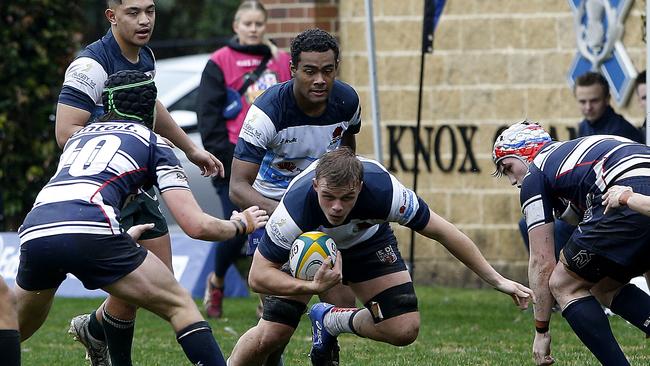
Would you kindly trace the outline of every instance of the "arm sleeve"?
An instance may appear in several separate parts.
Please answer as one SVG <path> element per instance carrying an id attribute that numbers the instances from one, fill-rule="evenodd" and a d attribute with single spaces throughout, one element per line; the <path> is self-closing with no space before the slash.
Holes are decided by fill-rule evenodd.
<path id="1" fill-rule="evenodd" d="M 235 157 L 240 160 L 255 163 L 261 165 L 263 159 L 276 134 L 276 129 L 273 123 L 267 114 L 254 104 L 253 104 L 248 111 L 241 130 L 234 154 Z"/>
<path id="2" fill-rule="evenodd" d="M 156 145 L 153 149 L 151 162 L 153 166 L 151 170 L 155 172 L 155 184 L 161 193 L 173 189 L 181 189 L 190 190 L 187 176 L 178 159 L 174 154 L 170 146 L 160 139 L 154 138 L 151 143 Z"/>
<path id="3" fill-rule="evenodd" d="M 222 114 L 224 105 L 226 101 L 226 89 L 223 72 L 220 67 L 209 59 L 203 71 L 198 91 L 198 103 L 197 107 L 198 127 L 204 148 L 208 151 L 213 154 L 224 164 L 225 172 L 225 180 L 229 180 L 234 145 L 228 140 L 228 132 L 226 126 L 226 121 Z"/>
<path id="4" fill-rule="evenodd" d="M 108 76 L 106 72 L 100 64 L 93 59 L 86 57 L 80 57 L 72 62 L 66 71 L 62 90 L 59 96 L 59 103 L 72 106 L 93 113 L 97 104 L 101 104 L 101 94 L 103 90 L 105 82 Z"/>
<path id="5" fill-rule="evenodd" d="M 411 190 L 407 188 L 394 177 L 390 175 L 392 186 L 392 200 L 388 221 L 395 222 L 410 228 L 416 231 L 423 229 L 428 223 L 430 216 L 429 206 Z"/>
<path id="6" fill-rule="evenodd" d="M 543 176 L 539 170 L 531 170 L 530 174 L 526 176 L 522 184 L 520 195 L 520 201 L 522 210 L 526 223 L 528 231 L 534 228 L 554 221 L 554 209 L 549 196 L 546 191 L 546 185 L 544 181 Z"/>
<path id="7" fill-rule="evenodd" d="M 285 263 L 289 258 L 289 253 L 291 246 L 297 237 L 304 231 L 295 220 L 282 200 L 271 216 L 265 228 L 265 233 L 258 247 L 261 254 L 270 261 L 276 263 Z"/>

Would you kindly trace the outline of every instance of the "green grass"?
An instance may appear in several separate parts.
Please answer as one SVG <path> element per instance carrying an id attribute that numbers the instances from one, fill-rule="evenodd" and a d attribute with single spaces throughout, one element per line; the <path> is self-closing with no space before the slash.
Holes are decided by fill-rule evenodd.
<path id="1" fill-rule="evenodd" d="M 350 335 L 342 335 L 339 340 L 341 345 L 341 360 L 343 365 L 375 365 L 379 366 L 402 365 L 533 365 L 531 355 L 533 332 L 532 311 L 517 311 L 509 297 L 492 290 L 474 290 L 424 287 L 418 285 L 417 291 L 422 319 L 419 337 L 415 343 L 406 347 L 396 347 Z M 66 335 L 69 320 L 72 316 L 92 310 L 101 300 L 57 298 L 47 321 L 34 336 L 22 345 L 23 365 L 84 365 L 82 347 Z M 184 365 L 188 364 L 168 324 L 146 311 L 139 311 L 133 353 L 134 362 L 138 365 Z M 210 320 L 216 338 L 225 355 L 229 354 L 239 336 L 256 323 L 255 313 L 256 297 L 242 299 L 226 299 L 224 309 L 226 317 L 217 321 Z M 553 339 L 552 349 L 558 365 L 598 365 L 597 361 L 580 342 L 560 315 L 554 313 L 551 327 Z M 645 340 L 642 333 L 618 317 L 611 317 L 610 321 L 618 340 L 633 365 L 650 365 L 650 340 Z M 285 365 L 310 365 L 308 355 L 311 339 L 308 319 L 304 318 L 285 353 Z"/>

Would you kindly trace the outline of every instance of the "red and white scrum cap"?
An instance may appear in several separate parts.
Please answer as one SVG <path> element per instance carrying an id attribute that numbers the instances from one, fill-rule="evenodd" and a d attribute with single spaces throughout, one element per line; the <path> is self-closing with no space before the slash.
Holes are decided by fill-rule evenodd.
<path id="1" fill-rule="evenodd" d="M 532 162 L 536 154 L 544 145 L 552 140 L 550 135 L 537 123 L 527 121 L 523 121 L 512 125 L 501 133 L 497 138 L 494 145 L 492 156 L 495 166 L 503 159 L 510 156 L 516 157 L 528 163 Z"/>

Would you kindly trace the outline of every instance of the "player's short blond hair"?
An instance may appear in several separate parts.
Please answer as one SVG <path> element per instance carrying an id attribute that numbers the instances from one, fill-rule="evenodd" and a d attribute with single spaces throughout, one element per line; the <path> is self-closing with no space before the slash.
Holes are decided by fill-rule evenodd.
<path id="1" fill-rule="evenodd" d="M 340 147 L 338 149 L 325 153 L 320 159 L 315 170 L 315 176 L 316 180 L 324 179 L 329 187 L 336 187 L 349 186 L 354 187 L 358 186 L 363 180 L 363 166 L 361 162 L 352 150 L 348 147 Z"/>

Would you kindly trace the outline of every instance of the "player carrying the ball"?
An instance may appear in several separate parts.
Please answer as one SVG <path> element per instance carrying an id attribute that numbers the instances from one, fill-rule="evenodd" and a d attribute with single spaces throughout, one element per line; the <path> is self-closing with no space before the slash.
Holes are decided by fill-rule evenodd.
<path id="1" fill-rule="evenodd" d="M 420 320 L 416 295 L 410 275 L 398 249 L 397 240 L 388 222 L 397 222 L 441 243 L 456 257 L 496 289 L 512 296 L 516 304 L 522 309 L 527 307 L 533 293 L 530 289 L 499 274 L 486 260 L 473 242 L 453 225 L 430 210 L 427 204 L 375 161 L 358 157 L 348 148 L 340 148 L 326 154 L 294 179 L 267 224 L 265 233 L 255 253 L 249 276 L 249 284 L 255 292 L 279 295 L 300 295 L 306 305 L 313 295 L 323 292 L 341 282 L 349 285 L 365 308 L 340 308 L 327 303 L 317 303 L 311 307 L 309 314 L 312 322 L 313 338 L 311 357 L 313 365 L 330 365 L 328 358 L 337 336 L 342 333 L 350 333 L 399 346 L 405 346 L 415 341 L 419 332 Z M 282 271 L 281 266 L 288 261 L 291 244 L 305 231 L 321 230 L 333 238 L 340 252 L 333 268 L 328 258 L 315 275 L 313 281 L 300 280 Z"/>

